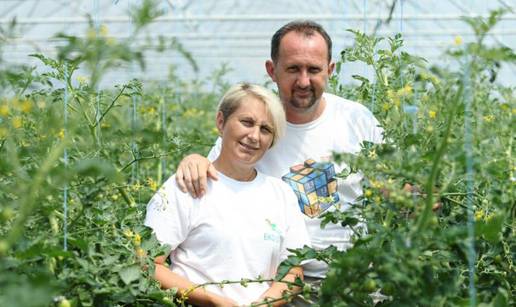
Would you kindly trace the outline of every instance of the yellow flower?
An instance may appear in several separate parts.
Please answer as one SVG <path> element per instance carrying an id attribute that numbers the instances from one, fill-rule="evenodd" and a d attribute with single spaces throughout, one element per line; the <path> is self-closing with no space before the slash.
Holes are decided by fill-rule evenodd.
<path id="1" fill-rule="evenodd" d="M 373 160 L 377 158 L 377 155 L 375 150 L 371 150 L 368 154 L 368 157 Z"/>
<path id="2" fill-rule="evenodd" d="M 6 128 L 2 127 L 0 127 L 0 139 L 2 139 L 6 138 L 8 134 L 8 130 Z"/>
<path id="3" fill-rule="evenodd" d="M 437 113 L 435 113 L 437 112 L 432 110 L 428 112 L 429 117 L 433 119 L 435 118 Z"/>
<path id="4" fill-rule="evenodd" d="M 6 117 L 9 115 L 9 106 L 6 104 L 2 104 L 0 107 L 0 115 Z"/>
<path id="5" fill-rule="evenodd" d="M 18 129 L 22 127 L 23 122 L 21 118 L 22 117 L 17 116 L 12 119 L 12 124 L 15 129 Z"/>
<path id="6" fill-rule="evenodd" d="M 379 196 L 375 196 L 373 199 L 374 203 L 379 204 L 381 203 L 381 198 Z"/>
<path id="7" fill-rule="evenodd" d="M 137 257 L 140 258 L 144 258 L 146 255 L 145 249 L 144 251 L 143 249 L 139 247 L 140 248 L 137 248 L 135 252 Z"/>
<path id="8" fill-rule="evenodd" d="M 141 243 L 141 236 L 137 233 L 136 233 L 133 238 L 133 243 L 137 246 L 139 246 Z"/>
<path id="9" fill-rule="evenodd" d="M 488 116 L 483 116 L 484 121 L 488 122 L 488 123 L 492 122 L 495 118 L 494 115 L 486 115 Z"/>
<path id="10" fill-rule="evenodd" d="M 41 100 L 37 101 L 37 107 L 41 109 L 45 108 L 46 106 L 46 102 L 44 100 Z"/>
<path id="11" fill-rule="evenodd" d="M 65 132 L 64 129 L 62 129 L 58 132 L 57 137 L 62 140 L 63 140 L 65 136 Z"/>
<path id="12" fill-rule="evenodd" d="M 142 187 L 142 185 L 138 182 L 135 184 L 133 184 L 132 189 L 135 191 L 139 191 Z"/>
<path id="13" fill-rule="evenodd" d="M 125 236 L 129 239 L 133 237 L 134 233 L 129 229 L 127 229 L 123 231 L 124 236 Z"/>
<path id="14" fill-rule="evenodd" d="M 371 187 L 374 188 L 379 188 L 381 185 L 379 181 L 372 179 L 371 178 L 370 183 Z"/>
<path id="15" fill-rule="evenodd" d="M 459 46 L 463 44 L 463 40 L 461 36 L 457 35 L 458 36 L 455 36 L 454 40 L 454 44 L 457 46 Z"/>
<path id="16" fill-rule="evenodd" d="M 32 103 L 28 100 L 26 100 L 22 102 L 21 107 L 21 111 L 24 113 L 29 113 L 32 109 Z"/>
<path id="17" fill-rule="evenodd" d="M 156 191 L 158 187 L 158 183 L 151 178 L 149 176 L 147 179 L 147 183 L 150 188 L 152 191 Z"/>
<path id="18" fill-rule="evenodd" d="M 474 213 L 474 217 L 475 221 L 479 221 L 479 220 L 483 219 L 483 218 L 485 214 L 484 210 L 480 209 L 482 210 L 478 210 Z"/>
<path id="19" fill-rule="evenodd" d="M 391 105 L 387 103 L 383 103 L 382 106 L 382 110 L 384 111 L 388 111 L 391 107 Z"/>
<path id="20" fill-rule="evenodd" d="M 405 86 L 397 91 L 398 96 L 407 97 L 411 96 L 413 91 L 412 87 L 408 84 L 405 85 Z"/>
<path id="21" fill-rule="evenodd" d="M 88 77 L 84 76 L 77 76 L 77 81 L 82 85 L 86 85 L 88 82 Z"/>
<path id="22" fill-rule="evenodd" d="M 100 36 L 105 37 L 107 36 L 109 31 L 108 32 L 108 27 L 104 24 L 99 27 L 99 32 Z"/>
<path id="23" fill-rule="evenodd" d="M 365 196 L 367 197 L 371 197 L 373 193 L 370 189 L 366 189 L 364 193 Z"/>

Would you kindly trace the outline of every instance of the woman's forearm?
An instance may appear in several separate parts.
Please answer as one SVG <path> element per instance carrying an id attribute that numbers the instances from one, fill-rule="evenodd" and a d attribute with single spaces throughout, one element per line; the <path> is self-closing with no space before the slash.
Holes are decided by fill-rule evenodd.
<path id="1" fill-rule="evenodd" d="M 288 302 L 284 299 L 280 299 L 283 297 L 285 290 L 292 294 L 296 294 L 300 292 L 301 288 L 297 286 L 289 286 L 290 283 L 294 283 L 297 277 L 303 279 L 303 271 L 301 267 L 292 267 L 286 275 L 281 281 L 277 281 L 273 282 L 270 288 L 262 294 L 255 304 L 265 303 L 266 299 L 267 301 L 276 300 L 271 304 L 274 306 L 282 306 Z"/>
<path id="2" fill-rule="evenodd" d="M 201 287 L 194 289 L 197 285 L 180 275 L 171 271 L 165 264 L 166 256 L 160 256 L 155 259 L 155 278 L 161 285 L 161 287 L 166 289 L 173 288 L 177 288 L 180 296 L 185 296 L 189 303 L 199 306 L 237 306 L 238 304 L 232 300 L 213 293 Z"/>

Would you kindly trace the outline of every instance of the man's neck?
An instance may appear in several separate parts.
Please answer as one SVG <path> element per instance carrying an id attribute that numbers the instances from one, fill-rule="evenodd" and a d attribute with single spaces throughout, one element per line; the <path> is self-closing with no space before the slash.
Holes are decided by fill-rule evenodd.
<path id="1" fill-rule="evenodd" d="M 313 109 L 302 112 L 298 110 L 287 108 L 286 113 L 286 117 L 288 122 L 292 124 L 306 124 L 314 121 L 323 115 L 326 105 L 326 101 L 324 97 L 321 97 L 319 102 L 315 105 Z"/>

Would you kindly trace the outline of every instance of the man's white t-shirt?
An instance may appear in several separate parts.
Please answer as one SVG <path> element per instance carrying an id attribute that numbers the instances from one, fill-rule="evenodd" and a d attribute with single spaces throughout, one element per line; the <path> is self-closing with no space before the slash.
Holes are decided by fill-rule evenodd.
<path id="1" fill-rule="evenodd" d="M 274 278 L 280 262 L 287 258 L 289 253 L 287 249 L 300 248 L 310 243 L 302 215 L 298 209 L 296 197 L 289 186 L 277 179 L 259 172 L 256 178 L 249 182 L 237 181 L 218 173 L 219 181 L 209 181 L 207 194 L 200 199 L 194 199 L 187 193 L 182 192 L 177 188 L 175 176 L 169 178 L 148 203 L 145 225 L 151 228 L 160 242 L 171 247 L 171 270 L 196 284 L 202 284 L 208 282 L 219 282 L 224 280 L 237 281 L 243 279 Z M 205 287 L 210 291 L 230 298 L 241 304 L 248 304 L 256 299 L 270 287 L 270 283 L 250 283 L 247 287 L 237 284 L 227 284 L 222 288 L 212 285 Z"/>
<path id="2" fill-rule="evenodd" d="M 309 123 L 299 125 L 288 123 L 285 136 L 271 149 L 264 156 L 257 164 L 257 169 L 266 174 L 280 178 L 289 172 L 290 167 L 301 164 L 308 159 L 312 159 L 318 162 L 330 160 L 333 152 L 340 153 L 359 153 L 363 141 L 381 143 L 383 130 L 373 115 L 367 108 L 360 104 L 325 92 L 323 96 L 326 101 L 326 107 L 322 115 L 317 119 Z M 312 245 L 315 249 L 324 249 L 332 244 L 342 251 L 351 246 L 350 238 L 353 231 L 348 227 L 344 228 L 339 224 L 327 224 L 323 230 L 320 226 L 321 218 L 304 217 Z M 338 179 L 339 205 L 340 210 L 346 210 L 362 193 L 361 183 L 362 175 L 355 173 L 344 179 Z M 324 262 L 312 261 L 304 265 L 304 276 L 319 277 L 324 277 L 328 269 Z M 207 157 L 212 161 L 216 159 L 220 151 L 220 137 Z M 345 163 L 341 165 L 334 165 L 337 173 L 348 167 Z M 327 210 L 334 210 L 338 207 L 334 205 Z"/>

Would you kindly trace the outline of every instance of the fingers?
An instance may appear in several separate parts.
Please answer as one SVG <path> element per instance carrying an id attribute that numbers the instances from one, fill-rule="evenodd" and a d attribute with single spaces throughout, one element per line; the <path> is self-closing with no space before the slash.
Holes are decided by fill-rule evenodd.
<path id="1" fill-rule="evenodd" d="M 207 174 L 207 175 L 210 179 L 217 180 L 218 180 L 217 170 L 216 169 L 211 162 L 208 167 Z"/>
<path id="2" fill-rule="evenodd" d="M 188 193 L 194 198 L 198 198 L 198 193 L 193 181 L 197 180 L 198 176 L 197 173 L 197 169 L 195 165 L 191 163 L 186 161 L 182 161 L 179 165 L 176 174 L 176 182 L 179 189 L 184 193 Z"/>
<path id="3" fill-rule="evenodd" d="M 193 153 L 192 155 L 185 157 L 178 166 L 176 174 L 176 181 L 179 189 L 184 192 L 188 192 L 193 198 L 198 198 L 203 196 L 207 190 L 207 183 L 208 177 L 217 180 L 217 172 L 209 160 L 202 156 Z"/>
<path id="4" fill-rule="evenodd" d="M 196 165 L 191 163 L 188 163 L 187 167 L 185 168 L 184 175 L 184 181 L 189 194 L 194 198 L 198 198 L 199 196 L 198 183 L 197 184 L 198 178 L 198 171 Z"/>
<path id="5" fill-rule="evenodd" d="M 200 166 L 197 168 L 198 174 L 198 182 L 197 180 L 198 186 L 198 190 L 200 194 L 200 197 L 204 196 L 207 190 L 207 176 L 209 173 L 209 167 L 207 171 L 203 172 L 201 167 Z"/>
<path id="6" fill-rule="evenodd" d="M 182 166 L 182 164 L 180 164 L 176 172 L 176 183 L 179 189 L 184 193 L 188 192 L 187 191 L 186 185 L 184 181 L 184 176 Z"/>

